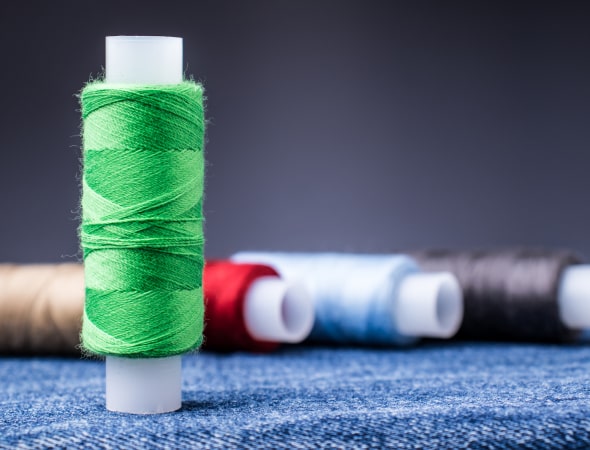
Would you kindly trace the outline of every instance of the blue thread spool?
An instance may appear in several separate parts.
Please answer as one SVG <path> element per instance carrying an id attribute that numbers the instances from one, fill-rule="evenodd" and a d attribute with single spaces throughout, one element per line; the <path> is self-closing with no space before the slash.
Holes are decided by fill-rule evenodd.
<path id="1" fill-rule="evenodd" d="M 315 303 L 316 319 L 309 339 L 316 341 L 373 345 L 408 345 L 416 342 L 419 337 L 447 338 L 453 336 L 459 328 L 463 313 L 462 293 L 455 277 L 448 273 L 422 273 L 412 259 L 403 255 L 375 255 L 324 253 L 317 254 L 291 253 L 241 252 L 231 258 L 238 262 L 255 262 L 271 265 L 287 280 L 300 280 L 305 283 L 312 294 Z"/>

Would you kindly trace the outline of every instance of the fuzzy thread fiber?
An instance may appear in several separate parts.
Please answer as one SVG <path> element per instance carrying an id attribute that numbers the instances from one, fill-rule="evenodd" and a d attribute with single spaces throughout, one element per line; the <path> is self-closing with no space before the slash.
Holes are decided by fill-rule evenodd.
<path id="1" fill-rule="evenodd" d="M 198 347 L 202 340 L 204 310 L 202 284 L 204 238 L 202 228 L 202 203 L 204 176 L 204 118 L 202 85 L 186 81 L 176 85 L 119 85 L 97 82 L 88 84 L 81 93 L 84 158 L 82 194 L 82 220 L 80 236 L 85 266 L 86 296 L 82 335 L 83 349 L 94 354 L 144 358 L 169 356 L 186 352 Z"/>

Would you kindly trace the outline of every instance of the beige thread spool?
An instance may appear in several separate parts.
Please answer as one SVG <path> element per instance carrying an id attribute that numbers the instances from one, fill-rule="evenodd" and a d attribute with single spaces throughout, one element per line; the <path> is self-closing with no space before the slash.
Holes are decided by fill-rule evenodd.
<path id="1" fill-rule="evenodd" d="M 79 354 L 79 336 L 81 328 L 81 321 L 84 305 L 84 276 L 83 265 L 67 263 L 63 264 L 22 265 L 0 264 L 0 353 L 39 354 Z"/>

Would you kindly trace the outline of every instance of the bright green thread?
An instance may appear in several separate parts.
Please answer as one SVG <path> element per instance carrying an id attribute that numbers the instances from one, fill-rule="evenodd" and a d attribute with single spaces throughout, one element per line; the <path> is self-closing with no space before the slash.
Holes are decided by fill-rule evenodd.
<path id="1" fill-rule="evenodd" d="M 184 353 L 198 347 L 202 341 L 203 319 L 202 271 L 203 265 L 202 199 L 204 176 L 203 142 L 204 134 L 203 90 L 200 85 L 189 81 L 176 85 L 149 86 L 137 85 L 116 85 L 99 82 L 88 84 L 81 93 L 83 125 L 84 168 L 82 188 L 82 223 L 80 232 L 85 264 L 86 298 L 82 335 L 83 345 L 87 351 L 98 354 L 132 357 L 161 357 Z"/>

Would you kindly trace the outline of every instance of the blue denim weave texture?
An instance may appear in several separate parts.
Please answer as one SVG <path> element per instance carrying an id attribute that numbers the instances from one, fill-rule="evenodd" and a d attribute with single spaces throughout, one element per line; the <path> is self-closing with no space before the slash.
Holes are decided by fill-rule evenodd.
<path id="1" fill-rule="evenodd" d="M 225 355 L 203 353 L 184 357 L 183 407 L 180 411 L 164 415 L 138 416 L 109 412 L 104 409 L 104 365 L 101 361 L 52 358 L 0 358 L 0 448 L 7 448 L 246 448 L 468 448 L 590 448 L 590 344 L 567 346 L 454 342 L 450 343 L 426 343 L 416 348 L 403 350 L 381 349 L 293 347 L 268 355 L 235 354 Z"/>

